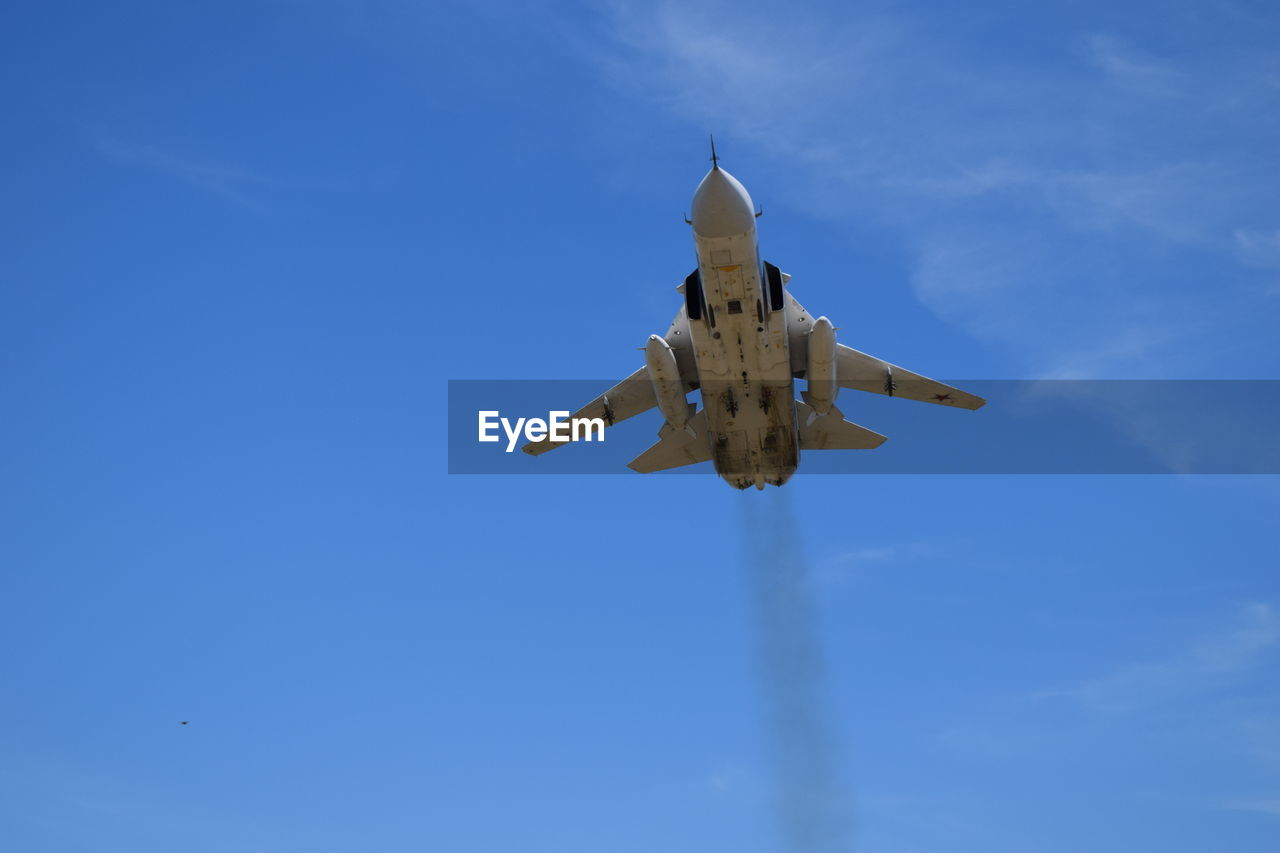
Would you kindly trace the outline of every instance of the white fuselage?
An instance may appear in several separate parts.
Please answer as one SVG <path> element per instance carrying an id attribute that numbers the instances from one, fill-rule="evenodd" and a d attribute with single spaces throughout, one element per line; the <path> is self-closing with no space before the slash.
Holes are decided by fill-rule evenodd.
<path id="1" fill-rule="evenodd" d="M 758 249 L 754 210 L 744 187 L 718 167 L 707 174 L 694 197 L 692 219 L 703 306 L 700 318 L 688 320 L 700 391 L 707 420 L 707 438 L 717 473 L 736 487 L 782 485 L 796 469 L 800 458 L 785 308 L 770 311 L 769 294 Z"/>

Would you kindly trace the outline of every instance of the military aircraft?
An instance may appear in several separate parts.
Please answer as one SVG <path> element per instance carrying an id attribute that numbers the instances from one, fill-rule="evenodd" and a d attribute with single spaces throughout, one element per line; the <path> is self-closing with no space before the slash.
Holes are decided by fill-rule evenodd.
<path id="1" fill-rule="evenodd" d="M 695 191 L 690 217 L 698 265 L 677 288 L 685 302 L 664 336 L 649 336 L 642 367 L 573 414 L 570 419 L 601 419 L 609 426 L 657 407 L 665 418 L 658 441 L 627 466 L 643 474 L 712 460 L 716 472 L 737 489 L 783 485 L 797 469 L 801 450 L 872 449 L 887 437 L 847 421 L 834 403 L 840 387 L 972 410 L 986 403 L 981 398 L 837 343 L 834 326 L 825 316 L 814 318 L 785 288 L 791 277 L 759 256 L 756 221 L 760 215 L 743 185 L 719 165 L 712 139 L 712 167 Z M 545 437 L 522 448 L 536 456 L 568 442 Z M 702 409 L 686 398 L 692 390 L 700 390 Z M 794 382 L 805 378 L 807 387 L 796 400 Z"/>

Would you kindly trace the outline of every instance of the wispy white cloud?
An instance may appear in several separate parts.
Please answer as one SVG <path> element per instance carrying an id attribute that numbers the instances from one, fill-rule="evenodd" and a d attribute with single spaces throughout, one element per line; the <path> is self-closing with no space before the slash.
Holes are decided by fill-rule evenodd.
<path id="1" fill-rule="evenodd" d="M 1251 799 L 1230 800 L 1222 804 L 1222 808 L 1235 811 L 1243 811 L 1259 813 L 1280 817 L 1280 795 L 1275 796 Z"/>
<path id="2" fill-rule="evenodd" d="M 1247 229 L 1237 229 L 1234 234 L 1237 251 L 1242 262 L 1254 266 L 1272 269 L 1280 269 L 1280 228 L 1270 231 Z"/>
<path id="3" fill-rule="evenodd" d="M 161 786 L 142 787 L 134 780 L 44 760 L 14 762 L 0 774 L 0 790 L 21 818 L 19 825 L 25 824 L 74 839 L 112 836 L 121 832 L 134 831 L 153 839 L 173 839 L 173 843 L 192 850 L 192 838 L 215 838 L 236 849 L 279 849 L 281 838 L 277 828 L 261 821 L 250 821 L 189 800 Z"/>
<path id="4" fill-rule="evenodd" d="M 936 554 L 937 548 L 926 543 L 910 542 L 856 548 L 834 554 L 819 562 L 812 574 L 811 581 L 818 586 L 839 586 L 864 573 L 885 567 L 904 566 Z"/>
<path id="5" fill-rule="evenodd" d="M 1120 85 L 1130 87 L 1145 94 L 1174 97 L 1186 95 L 1187 75 L 1171 64 L 1152 55 L 1139 50 L 1114 36 L 1106 34 L 1094 34 L 1087 39 L 1088 54 L 1092 63 Z"/>
<path id="6" fill-rule="evenodd" d="M 252 206 L 258 204 L 261 194 L 271 191 L 310 192 L 330 192 L 350 190 L 356 186 L 355 182 L 287 177 L 234 165 L 192 158 L 152 145 L 125 141 L 99 133 L 92 136 L 94 146 L 100 155 L 115 163 L 142 169 L 170 177 L 197 189 L 214 194 L 231 201 Z"/>
<path id="7" fill-rule="evenodd" d="M 896 235 L 917 257 L 911 284 L 920 302 L 947 320 L 1011 352 L 1022 371 L 1053 375 L 1086 368 L 1110 375 L 1169 376 L 1213 369 L 1203 356 L 1205 340 L 1229 334 L 1240 344 L 1239 325 L 1274 306 L 1255 266 L 1264 242 L 1238 236 L 1268 234 L 1280 225 L 1280 182 L 1269 155 L 1280 134 L 1265 117 L 1278 105 L 1272 57 L 1243 50 L 1175 61 L 1108 32 L 1062 32 L 1060 61 L 1016 65 L 977 56 L 963 40 L 950 41 L 901 15 L 856 11 L 811 10 L 783 17 L 752 5 L 666 1 L 652 6 L 614 5 L 594 56 L 618 87 L 701 128 L 719 128 L 783 163 L 791 179 L 772 188 L 793 205 L 838 221 L 872 221 Z"/>
<path id="8" fill-rule="evenodd" d="M 1280 645 L 1280 616 L 1270 604 L 1251 603 L 1242 607 L 1231 625 L 1219 631 L 1201 636 L 1182 652 L 1165 659 L 1124 665 L 1107 674 L 1073 685 L 1040 691 L 1034 695 L 1039 699 L 1066 699 L 1096 711 L 1128 711 L 1183 696 L 1218 691 L 1232 686 L 1244 678 Z"/>
<path id="9" fill-rule="evenodd" d="M 863 566 L 902 562 L 916 559 L 936 553 L 936 548 L 926 543 L 904 543 L 900 544 L 867 547 L 849 550 L 833 557 L 829 562 L 840 565 L 851 566 Z"/>
<path id="10" fill-rule="evenodd" d="M 744 802 L 757 806 L 766 805 L 768 800 L 768 786 L 762 773 L 739 764 L 726 764 L 714 768 L 703 778 L 700 786 L 701 792 L 716 799 Z"/>

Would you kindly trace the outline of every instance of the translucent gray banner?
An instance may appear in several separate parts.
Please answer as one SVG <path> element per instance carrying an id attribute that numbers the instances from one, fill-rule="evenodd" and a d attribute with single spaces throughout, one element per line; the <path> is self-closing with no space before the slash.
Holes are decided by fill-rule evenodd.
<path id="1" fill-rule="evenodd" d="M 846 419 L 889 437 L 875 450 L 802 450 L 799 472 L 808 474 L 1280 474 L 1276 424 L 1280 422 L 1280 380 L 946 380 L 989 401 L 981 410 L 970 411 L 850 390 L 841 391 L 836 403 Z M 574 412 L 613 385 L 617 380 L 450 380 L 448 390 L 448 472 L 455 474 L 631 474 L 626 464 L 655 442 L 664 418 L 655 408 L 605 429 L 604 440 L 577 441 L 536 457 L 521 452 L 530 418 L 546 422 L 554 412 Z M 709 461 L 663 473 L 711 473 Z M 688 395 L 701 406 L 698 391 Z M 484 427 L 490 440 L 479 440 Z M 797 394 L 806 385 L 796 381 Z"/>

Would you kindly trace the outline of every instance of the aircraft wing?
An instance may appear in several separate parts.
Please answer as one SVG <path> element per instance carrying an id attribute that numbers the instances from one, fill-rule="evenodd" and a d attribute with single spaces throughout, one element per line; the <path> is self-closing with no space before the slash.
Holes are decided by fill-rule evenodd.
<path id="1" fill-rule="evenodd" d="M 688 423 L 693 435 L 683 430 L 675 430 L 668 424 L 664 423 L 659 433 L 659 441 L 629 463 L 628 467 L 640 473 L 649 473 L 708 461 L 712 458 L 707 436 L 706 412 L 704 408 L 692 416 Z"/>
<path id="2" fill-rule="evenodd" d="M 832 404 L 826 415 L 820 416 L 804 401 L 796 401 L 801 449 L 874 449 L 885 442 L 886 436 L 845 420 L 841 411 Z M 807 399 L 808 392 L 803 392 Z"/>
<path id="3" fill-rule="evenodd" d="M 591 419 L 600 418 L 609 426 L 655 407 L 657 403 L 652 383 L 645 367 L 641 368 L 571 415 L 570 420 L 581 418 Z M 532 455 L 539 455 L 569 442 L 559 442 L 544 438 L 525 445 L 521 450 Z"/>
<path id="4" fill-rule="evenodd" d="M 982 398 L 918 374 L 843 345 L 837 345 L 837 382 L 840 387 L 973 410 L 982 407 L 986 401 Z"/>

